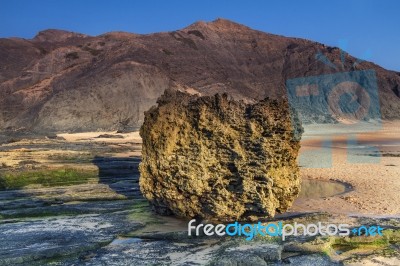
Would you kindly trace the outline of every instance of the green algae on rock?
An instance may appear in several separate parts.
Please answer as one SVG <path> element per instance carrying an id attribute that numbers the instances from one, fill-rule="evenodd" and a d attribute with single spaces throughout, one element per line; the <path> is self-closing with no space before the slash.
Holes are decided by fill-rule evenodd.
<path id="1" fill-rule="evenodd" d="M 299 137 L 303 130 L 298 119 L 291 119 L 291 111 L 285 100 L 274 100 L 266 99 L 253 104 L 249 104 L 231 99 L 226 95 L 204 96 L 192 95 L 178 91 L 168 90 L 158 100 L 158 104 L 145 113 L 145 121 L 139 132 L 143 140 L 142 153 L 143 158 L 140 167 L 140 188 L 143 194 L 151 203 L 156 212 L 163 214 L 174 214 L 178 216 L 191 218 L 196 217 L 217 221 L 252 220 L 274 216 L 276 212 L 283 212 L 288 209 L 299 192 L 300 183 L 299 170 L 296 160 L 300 146 Z"/>

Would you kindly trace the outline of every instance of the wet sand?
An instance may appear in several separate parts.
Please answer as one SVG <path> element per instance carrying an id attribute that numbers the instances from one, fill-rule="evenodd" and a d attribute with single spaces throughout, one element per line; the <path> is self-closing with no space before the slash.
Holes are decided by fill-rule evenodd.
<path id="1" fill-rule="evenodd" d="M 379 131 L 363 133 L 355 131 L 347 133 L 343 131 L 332 137 L 332 146 L 326 145 L 322 147 L 323 140 L 329 139 L 335 128 L 326 126 L 305 127 L 300 154 L 307 154 L 309 165 L 314 167 L 319 164 L 327 166 L 323 168 L 311 168 L 307 166 L 307 162 L 302 164 L 300 160 L 302 178 L 322 180 L 336 180 L 351 185 L 352 191 L 344 194 L 325 198 L 307 199 L 297 199 L 290 211 L 294 212 L 305 212 L 322 211 L 334 214 L 344 214 L 370 216 L 400 216 L 400 122 L 386 122 Z M 332 162 L 326 162 L 326 155 L 332 151 Z M 349 146 L 347 142 L 349 137 L 356 139 L 357 143 L 353 143 Z M 351 145 L 350 156 L 348 153 Z M 371 148 L 373 146 L 378 149 Z"/>

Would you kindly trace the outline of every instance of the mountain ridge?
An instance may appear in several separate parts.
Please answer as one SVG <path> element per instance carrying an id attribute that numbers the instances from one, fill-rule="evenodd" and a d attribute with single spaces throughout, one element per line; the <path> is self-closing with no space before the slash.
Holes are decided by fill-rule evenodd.
<path id="1" fill-rule="evenodd" d="M 365 61 L 355 66 L 357 59 L 347 54 L 342 70 L 341 54 L 338 48 L 299 38 L 291 38 L 262 32 L 225 19 L 218 19 L 211 22 L 198 21 L 180 30 L 148 34 L 140 34 L 121 32 L 114 32 L 93 36 L 53 29 L 42 31 L 32 39 L 0 39 L 0 58 L 3 63 L 0 67 L 0 91 L 4 96 L 0 101 L 0 130 L 11 130 L 22 129 L 35 132 L 62 131 L 111 130 L 125 128 L 138 128 L 143 121 L 143 113 L 153 105 L 166 88 L 174 88 L 204 95 L 227 92 L 233 97 L 247 101 L 259 100 L 266 97 L 277 98 L 286 96 L 285 81 L 292 78 L 338 73 L 314 58 L 319 51 L 338 67 L 339 72 L 369 69 L 376 70 L 383 119 L 400 119 L 400 73 L 384 69 L 373 63 Z"/>

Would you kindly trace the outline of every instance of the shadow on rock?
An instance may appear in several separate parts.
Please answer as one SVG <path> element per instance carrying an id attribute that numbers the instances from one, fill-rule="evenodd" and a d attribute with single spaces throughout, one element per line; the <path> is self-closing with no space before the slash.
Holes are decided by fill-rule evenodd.
<path id="1" fill-rule="evenodd" d="M 139 185 L 139 171 L 138 167 L 141 160 L 140 157 L 109 157 L 97 156 L 93 159 L 92 163 L 98 167 L 99 173 L 99 183 L 106 184 L 117 193 L 125 196 L 128 198 L 135 198 L 142 197 L 140 192 Z"/>

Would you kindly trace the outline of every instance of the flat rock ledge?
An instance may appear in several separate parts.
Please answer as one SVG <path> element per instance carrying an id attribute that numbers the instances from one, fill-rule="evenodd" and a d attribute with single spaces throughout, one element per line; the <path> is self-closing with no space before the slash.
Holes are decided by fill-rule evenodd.
<path id="1" fill-rule="evenodd" d="M 269 218 L 274 216 L 276 212 L 282 213 L 288 209 L 299 192 L 300 186 L 299 170 L 296 160 L 300 146 L 299 141 L 303 130 L 296 115 L 292 117 L 294 111 L 289 108 L 286 100 L 271 100 L 267 98 L 254 104 L 249 104 L 231 99 L 226 94 L 210 96 L 191 95 L 180 91 L 168 90 L 157 100 L 158 104 L 145 113 L 145 120 L 139 132 L 143 140 L 142 153 L 143 158 L 140 167 L 140 188 L 143 194 L 150 202 L 156 212 L 162 214 L 174 214 L 181 217 L 206 219 L 212 221 L 255 221 L 261 218 Z"/>

